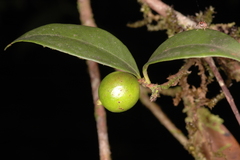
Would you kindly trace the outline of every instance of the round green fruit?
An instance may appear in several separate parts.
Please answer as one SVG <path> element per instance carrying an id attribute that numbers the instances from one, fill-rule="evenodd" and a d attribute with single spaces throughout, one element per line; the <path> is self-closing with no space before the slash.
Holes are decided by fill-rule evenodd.
<path id="1" fill-rule="evenodd" d="M 118 72 L 115 72 L 111 73 L 104 78 L 101 83 L 98 90 L 99 98 L 100 101 L 105 108 L 112 112 L 122 112 L 130 109 L 131 108 L 135 105 L 139 98 L 140 91 L 140 87 L 137 78 L 130 74 L 129 73 L 117 71 Z"/>

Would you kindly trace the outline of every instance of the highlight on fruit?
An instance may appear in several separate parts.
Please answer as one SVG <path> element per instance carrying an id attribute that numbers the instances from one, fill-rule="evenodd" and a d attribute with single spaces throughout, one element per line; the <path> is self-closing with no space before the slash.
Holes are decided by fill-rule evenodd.
<path id="1" fill-rule="evenodd" d="M 99 99 L 100 103 L 108 110 L 112 112 L 123 112 L 128 110 L 132 108 L 137 102 L 139 98 L 140 92 L 140 86 L 138 81 L 136 77 L 129 73 L 117 71 L 109 74 L 104 78 L 100 84 L 98 91 Z"/>

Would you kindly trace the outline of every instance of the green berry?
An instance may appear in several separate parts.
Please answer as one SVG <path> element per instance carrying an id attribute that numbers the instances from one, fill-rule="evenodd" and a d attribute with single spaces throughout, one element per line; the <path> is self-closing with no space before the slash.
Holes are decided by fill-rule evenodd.
<path id="1" fill-rule="evenodd" d="M 139 98 L 140 91 L 140 87 L 137 78 L 135 77 L 131 74 L 124 72 L 117 71 L 112 73 L 111 73 L 104 78 L 101 83 L 98 90 L 99 98 L 100 101 L 105 108 L 112 112 L 122 112 L 128 110 L 134 106 L 138 100 Z"/>

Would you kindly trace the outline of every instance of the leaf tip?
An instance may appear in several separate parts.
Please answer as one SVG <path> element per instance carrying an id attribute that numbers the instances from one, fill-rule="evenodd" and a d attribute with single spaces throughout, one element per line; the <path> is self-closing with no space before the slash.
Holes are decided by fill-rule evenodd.
<path id="1" fill-rule="evenodd" d="M 5 52 L 13 43 L 11 43 L 7 45 L 4 49 Z"/>

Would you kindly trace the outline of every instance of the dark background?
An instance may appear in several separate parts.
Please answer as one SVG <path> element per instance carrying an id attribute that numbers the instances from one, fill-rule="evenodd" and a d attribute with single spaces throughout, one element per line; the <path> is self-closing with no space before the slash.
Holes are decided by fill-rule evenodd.
<path id="1" fill-rule="evenodd" d="M 6 45 L 27 31 L 49 23 L 65 23 L 80 24 L 75 0 L 0 0 L 0 97 L 0 138 L 1 156 L 7 156 L 9 160 L 15 157 L 37 159 L 98 159 L 98 145 L 89 78 L 85 61 L 38 45 L 27 43 L 16 43 L 6 51 L 2 51 Z M 109 137 L 113 160 L 158 159 L 170 159 L 179 158 L 189 160 L 193 159 L 172 136 L 140 102 L 130 110 L 120 114 L 107 112 Z M 140 70 L 153 52 L 167 37 L 164 31 L 160 32 L 148 32 L 145 27 L 136 29 L 126 27 L 127 22 L 133 22 L 142 18 L 142 13 L 139 12 L 140 6 L 135 0 L 91 0 L 95 19 L 98 26 L 110 32 L 120 39 L 129 49 L 135 58 Z M 234 21 L 240 26 L 239 10 L 240 4 L 239 0 L 186 0 L 182 1 L 174 0 L 165 0 L 165 2 L 186 15 L 191 15 L 211 5 L 215 7 L 217 12 L 214 23 L 229 23 Z M 175 73 L 183 63 L 181 60 L 152 65 L 149 69 L 149 74 L 153 83 L 163 83 L 169 75 Z M 227 102 L 223 100 L 211 111 L 225 120 L 225 124 L 240 142 L 240 129 Z M 182 112 L 183 106 L 173 107 L 171 98 L 162 96 L 157 102 L 178 127 L 185 132 L 184 121 L 185 116 Z M 231 90 L 238 106 L 240 105 L 239 98 L 239 84 L 235 83 Z M 103 77 L 114 70 L 113 69 L 99 65 Z M 220 91 L 216 83 L 212 88 L 212 93 Z M 196 80 L 193 76 L 192 81 Z"/>

